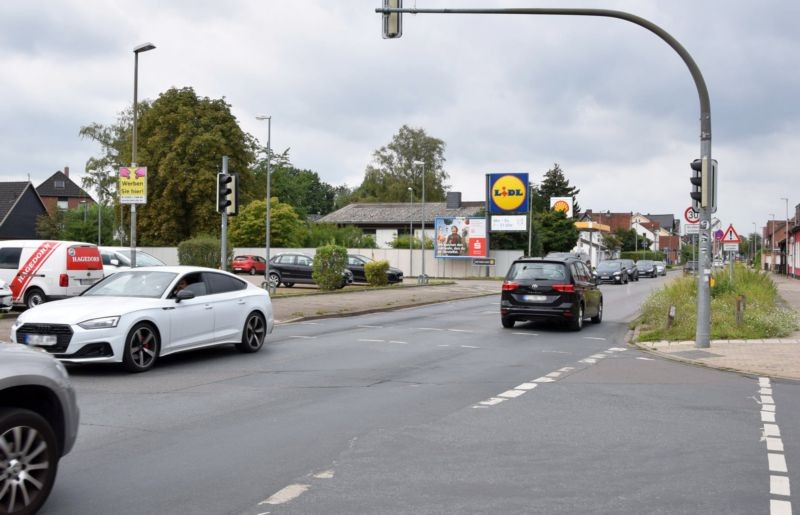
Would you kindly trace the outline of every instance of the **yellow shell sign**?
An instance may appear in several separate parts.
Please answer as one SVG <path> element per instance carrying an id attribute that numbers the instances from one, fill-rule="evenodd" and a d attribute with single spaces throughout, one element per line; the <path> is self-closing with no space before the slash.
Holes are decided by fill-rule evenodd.
<path id="1" fill-rule="evenodd" d="M 554 205 L 552 209 L 556 211 L 567 212 L 569 211 L 569 204 L 562 200 L 558 200 Z"/>
<path id="2" fill-rule="evenodd" d="M 552 210 L 561 212 L 565 213 L 567 218 L 571 218 L 573 215 L 573 199 L 570 197 L 551 197 L 550 201 L 550 205 Z"/>
<path id="3" fill-rule="evenodd" d="M 518 210 L 526 201 L 526 194 L 527 188 L 525 183 L 516 175 L 507 174 L 499 176 L 491 185 L 490 190 L 492 203 L 497 207 L 499 211 L 510 212 Z"/>

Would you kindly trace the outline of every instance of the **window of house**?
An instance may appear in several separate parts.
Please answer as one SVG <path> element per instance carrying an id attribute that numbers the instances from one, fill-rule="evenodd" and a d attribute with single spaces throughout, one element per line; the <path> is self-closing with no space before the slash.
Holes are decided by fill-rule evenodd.
<path id="1" fill-rule="evenodd" d="M 54 188 L 59 189 L 64 189 L 65 187 L 65 181 L 63 180 L 55 180 L 54 183 Z"/>
<path id="2" fill-rule="evenodd" d="M 61 210 L 67 210 L 69 207 L 68 203 L 68 199 L 65 197 L 59 197 L 57 201 L 57 208 Z"/>

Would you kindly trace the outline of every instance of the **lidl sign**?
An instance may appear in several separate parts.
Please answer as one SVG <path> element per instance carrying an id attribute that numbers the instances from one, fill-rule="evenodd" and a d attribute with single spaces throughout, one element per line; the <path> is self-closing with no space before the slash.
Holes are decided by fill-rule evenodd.
<path id="1" fill-rule="evenodd" d="M 496 214 L 527 213 L 528 209 L 528 173 L 511 173 L 509 174 L 487 174 L 487 196 L 489 207 L 489 213 Z"/>

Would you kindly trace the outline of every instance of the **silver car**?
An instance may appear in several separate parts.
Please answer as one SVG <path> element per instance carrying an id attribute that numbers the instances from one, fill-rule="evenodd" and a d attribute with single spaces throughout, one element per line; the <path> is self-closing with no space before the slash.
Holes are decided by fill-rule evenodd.
<path id="1" fill-rule="evenodd" d="M 54 484 L 59 460 L 72 449 L 77 436 L 79 415 L 75 394 L 64 366 L 45 352 L 22 345 L 0 342 L 0 513 L 17 515 L 35 513 L 46 500 Z"/>
<path id="2" fill-rule="evenodd" d="M 13 293 L 9 287 L 4 281 L 0 280 L 0 312 L 7 311 L 11 310 L 13 298 Z"/>

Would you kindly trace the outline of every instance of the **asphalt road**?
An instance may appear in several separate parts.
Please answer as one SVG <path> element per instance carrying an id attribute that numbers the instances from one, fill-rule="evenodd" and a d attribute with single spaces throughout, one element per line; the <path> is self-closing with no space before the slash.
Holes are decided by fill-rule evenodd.
<path id="1" fill-rule="evenodd" d="M 79 398 L 83 418 L 75 450 L 63 460 L 55 488 L 42 512 L 50 514 L 408 513 L 770 513 L 770 500 L 791 500 L 770 492 L 772 474 L 800 486 L 800 384 L 770 382 L 768 400 L 758 379 L 658 360 L 623 345 L 626 324 L 648 292 L 664 279 L 644 280 L 624 286 L 603 285 L 606 307 L 603 324 L 587 324 L 580 334 L 545 325 L 521 324 L 510 330 L 500 328 L 497 296 L 354 317 L 328 319 L 278 326 L 264 350 L 251 356 L 220 348 L 162 359 L 151 372 L 132 376 L 112 367 L 70 367 Z M 775 430 L 762 421 L 762 403 L 773 400 L 782 452 L 789 473 L 769 470 L 781 466 L 780 459 L 770 458 L 761 432 Z"/>

